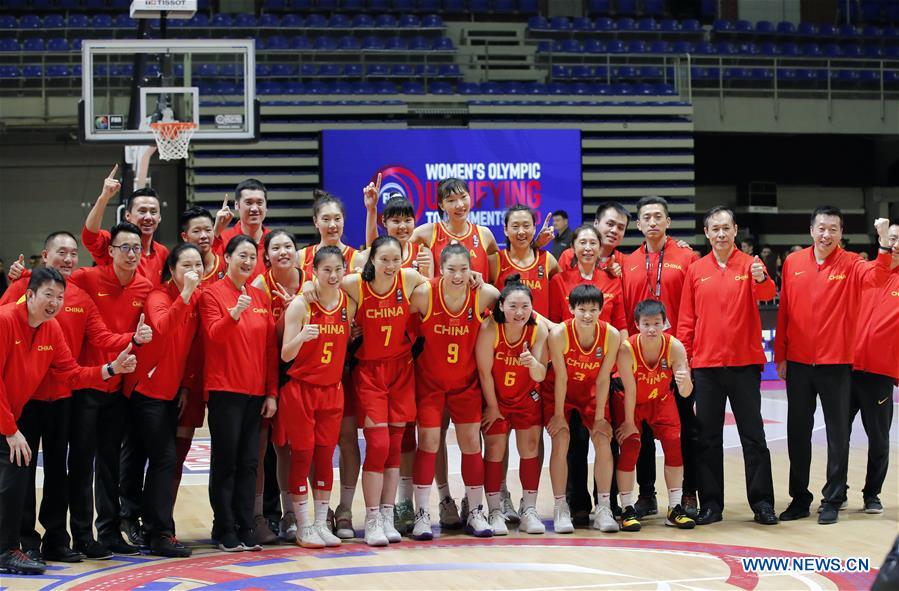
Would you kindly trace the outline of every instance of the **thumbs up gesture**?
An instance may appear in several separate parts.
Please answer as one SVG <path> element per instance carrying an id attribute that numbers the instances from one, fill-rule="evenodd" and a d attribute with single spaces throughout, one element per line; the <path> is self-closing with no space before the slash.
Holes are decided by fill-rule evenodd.
<path id="1" fill-rule="evenodd" d="M 750 268 L 751 274 L 753 278 L 756 283 L 760 283 L 765 280 L 765 267 L 760 259 L 756 254 Z"/>
<path id="2" fill-rule="evenodd" d="M 249 307 L 252 301 L 246 290 L 246 286 L 241 286 L 241 294 L 238 298 L 234 307 L 230 309 L 230 314 L 235 321 L 239 320 L 241 313 Z"/>
<path id="3" fill-rule="evenodd" d="M 149 325 L 145 324 L 145 315 L 142 313 L 139 318 L 137 326 L 132 339 L 135 345 L 140 346 L 148 343 L 152 341 L 153 333 L 152 329 Z"/>
<path id="4" fill-rule="evenodd" d="M 530 351 L 527 341 L 523 345 L 523 350 L 519 357 L 519 360 L 523 366 L 528 367 L 532 367 L 537 361 Z"/>
<path id="5" fill-rule="evenodd" d="M 18 280 L 22 276 L 26 269 L 24 255 L 20 254 L 17 260 L 13 262 L 8 271 L 7 275 L 10 281 Z"/>
<path id="6" fill-rule="evenodd" d="M 132 352 L 133 345 L 130 342 L 127 347 L 122 351 L 112 363 L 113 368 L 116 374 L 132 373 L 136 368 L 137 362 L 136 357 Z"/>

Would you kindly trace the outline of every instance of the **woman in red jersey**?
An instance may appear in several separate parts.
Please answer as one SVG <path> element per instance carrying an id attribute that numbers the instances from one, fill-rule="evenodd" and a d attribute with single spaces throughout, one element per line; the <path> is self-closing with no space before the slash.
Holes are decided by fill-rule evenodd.
<path id="1" fill-rule="evenodd" d="M 169 253 L 162 284 L 149 294 L 146 304 L 147 321 L 154 333 L 154 340 L 140 350 L 138 370 L 133 374 L 137 381 L 131 385 L 130 402 L 140 440 L 149 460 L 143 490 L 141 516 L 148 535 L 151 554 L 170 557 L 187 557 L 192 551 L 174 538 L 174 523 L 172 518 L 174 496 L 171 484 L 176 466 L 175 433 L 179 410 L 187 401 L 179 393 L 189 354 L 198 325 L 198 287 L 204 270 L 202 256 L 198 247 L 182 242 Z"/>
<path id="2" fill-rule="evenodd" d="M 228 266 L 226 276 L 202 292 L 200 301 L 206 357 L 204 367 L 205 388 L 208 393 L 208 418 L 213 450 L 210 469 L 210 499 L 214 514 L 213 535 L 220 549 L 227 551 L 260 550 L 254 531 L 253 513 L 261 418 L 271 418 L 276 411 L 278 356 L 274 323 L 266 295 L 259 289 L 246 285 L 256 266 L 257 246 L 247 235 L 238 235 L 231 239 L 225 249 L 225 260 Z"/>
<path id="3" fill-rule="evenodd" d="M 363 493 L 366 507 L 365 542 L 376 546 L 401 541 L 400 535 L 393 526 L 394 508 L 402 437 L 406 424 L 415 420 L 415 393 L 410 340 L 407 329 L 410 314 L 421 311 L 410 304 L 410 297 L 415 288 L 428 281 L 414 270 L 401 268 L 402 248 L 395 238 L 383 236 L 373 242 L 368 260 L 361 274 L 352 274 L 343 279 L 342 288 L 357 304 L 357 322 L 362 330 L 363 339 L 356 353 L 358 364 L 353 372 L 359 415 L 366 443 L 366 454 L 362 477 Z"/>
<path id="4" fill-rule="evenodd" d="M 299 252 L 298 264 L 307 277 L 311 277 L 313 272 L 313 261 L 317 249 L 324 246 L 337 246 L 341 251 L 349 273 L 353 272 L 360 267 L 355 260 L 357 252 L 353 247 L 343 244 L 342 239 L 346 219 L 345 206 L 341 200 L 325 191 L 316 189 L 313 193 L 313 223 L 320 236 L 319 244 L 302 248 Z"/>
<path id="5" fill-rule="evenodd" d="M 485 432 L 485 487 L 490 514 L 490 524 L 496 536 L 508 534 L 502 507 L 501 484 L 505 471 L 504 465 L 510 430 L 515 429 L 520 462 L 519 472 L 522 486 L 521 529 L 532 534 L 543 534 L 545 529 L 536 510 L 536 500 L 541 468 L 539 449 L 543 423 L 542 405 L 536 384 L 545 378 L 547 358 L 545 347 L 548 331 L 544 323 L 538 323 L 533 312 L 532 291 L 513 274 L 507 277 L 492 318 L 488 318 L 481 326 L 476 348 L 481 387 L 486 405 L 482 422 Z"/>
<path id="6" fill-rule="evenodd" d="M 291 460 L 289 477 L 292 509 L 299 526 L 295 536 L 297 543 L 303 547 L 314 548 L 340 545 L 340 539 L 333 535 L 326 523 L 333 480 L 332 456 L 338 440 L 343 410 L 343 390 L 341 381 L 350 335 L 350 327 L 357 305 L 339 288 L 345 269 L 341 251 L 335 246 L 324 246 L 316 252 L 313 266 L 316 279 L 316 301 L 310 302 L 301 296 L 292 301 L 285 314 L 284 342 L 281 349 L 282 361 L 292 364 L 288 370 L 289 382 L 281 391 L 281 405 L 276 421 L 283 423 Z M 308 511 L 307 477 L 313 464 L 314 522 L 310 523 Z"/>
<path id="7" fill-rule="evenodd" d="M 480 439 L 481 399 L 474 353 L 478 330 L 484 314 L 499 296 L 497 290 L 488 284 L 472 287 L 469 253 L 460 243 L 445 246 L 440 257 L 441 276 L 417 287 L 412 297 L 413 306 L 423 311 L 420 330 L 424 340 L 423 351 L 416 360 L 416 401 L 418 424 L 418 447 L 413 474 L 417 511 L 412 537 L 417 540 L 428 540 L 432 538 L 429 508 L 430 491 L 434 478 L 443 417 L 447 413 L 455 425 L 457 439 L 462 455 L 462 474 L 469 506 L 466 528 L 468 532 L 479 537 L 492 535 L 482 508 L 483 482 L 483 464 Z"/>
<path id="8" fill-rule="evenodd" d="M 623 306 L 621 278 L 610 275 L 597 265 L 601 247 L 601 239 L 598 231 L 593 225 L 582 225 L 573 233 L 572 246 L 575 255 L 570 268 L 563 269 L 552 279 L 550 287 L 550 320 L 557 323 L 573 318 L 572 309 L 567 300 L 568 295 L 576 285 L 591 284 L 603 292 L 602 321 L 608 322 L 618 330 L 623 331 L 626 339 L 626 317 Z"/>
<path id="9" fill-rule="evenodd" d="M 573 533 L 573 527 L 565 495 L 568 472 L 567 459 L 570 415 L 572 410 L 577 410 L 585 427 L 590 431 L 596 454 L 594 473 L 600 497 L 593 527 L 605 531 L 618 531 L 618 525 L 610 510 L 610 495 L 613 461 L 610 444 L 612 435 L 608 406 L 611 373 L 615 363 L 621 339 L 619 331 L 601 319 L 604 302 L 603 293 L 594 285 L 582 284 L 576 286 L 568 296 L 569 313 L 572 317 L 557 325 L 550 332 L 547 342 L 552 364 L 541 387 L 544 421 L 552 440 L 550 473 L 555 500 L 554 517 L 554 528 L 557 533 Z"/>
<path id="10" fill-rule="evenodd" d="M 292 300 L 299 294 L 305 278 L 304 271 L 298 267 L 298 254 L 293 236 L 284 230 L 275 230 L 266 235 L 264 240 L 265 250 L 265 260 L 267 271 L 254 279 L 252 285 L 266 293 L 270 300 L 273 315 L 279 334 L 283 331 L 283 325 L 282 314 Z"/>

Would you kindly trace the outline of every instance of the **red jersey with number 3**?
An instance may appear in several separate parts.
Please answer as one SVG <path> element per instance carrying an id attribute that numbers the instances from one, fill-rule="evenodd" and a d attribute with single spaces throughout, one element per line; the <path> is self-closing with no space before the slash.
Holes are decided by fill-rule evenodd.
<path id="1" fill-rule="evenodd" d="M 469 287 L 463 307 L 457 312 L 450 311 L 445 302 L 441 277 L 430 280 L 430 299 L 427 313 L 422 319 L 419 331 L 425 340 L 422 352 L 416 361 L 417 366 L 427 372 L 428 380 L 450 390 L 464 387 L 473 383 L 477 378 L 477 366 L 475 354 L 475 348 L 480 325 L 483 319 L 479 312 L 479 303 L 478 290 Z"/>
<path id="2" fill-rule="evenodd" d="M 586 349 L 580 345 L 574 319 L 569 319 L 564 321 L 566 341 L 563 352 L 567 375 L 567 397 L 583 398 L 591 393 L 608 349 L 609 324 L 600 320 L 597 325 L 593 342 Z M 543 383 L 544 391 L 553 392 L 555 373 L 551 368 Z"/>
<path id="3" fill-rule="evenodd" d="M 314 272 L 313 261 L 319 247 L 319 245 L 314 245 L 304 249 L 304 258 L 301 264 L 301 270 L 305 277 L 312 277 Z M 353 265 L 357 251 L 352 247 L 345 245 L 342 252 L 347 274 L 356 272 Z"/>
<path id="4" fill-rule="evenodd" d="M 507 250 L 501 250 L 498 256 L 498 274 L 494 282 L 497 289 L 502 290 L 507 277 L 513 274 L 519 274 L 522 282 L 530 288 L 532 296 L 533 308 L 537 313 L 545 317 L 549 317 L 550 300 L 549 296 L 550 282 L 548 274 L 546 251 L 538 251 L 534 261 L 528 267 L 522 267 L 513 262 Z"/>
<path id="5" fill-rule="evenodd" d="M 629 337 L 627 341 L 631 349 L 633 361 L 633 369 L 636 386 L 636 404 L 643 404 L 656 399 L 663 399 L 670 392 L 673 379 L 673 371 L 671 359 L 671 336 L 665 333 L 662 338 L 662 347 L 658 359 L 654 365 L 650 366 L 643 357 L 643 351 L 639 333 Z"/>
<path id="6" fill-rule="evenodd" d="M 363 340 L 356 354 L 357 359 L 365 361 L 387 360 L 411 354 L 411 343 L 407 330 L 410 315 L 408 299 L 405 294 L 403 273 L 398 273 L 391 288 L 383 295 L 376 294 L 371 288 L 370 283 L 360 280 L 359 304 L 356 317 L 362 330 Z"/>
<path id="7" fill-rule="evenodd" d="M 536 321 L 533 325 L 526 325 L 520 338 L 514 343 L 510 342 L 506 336 L 504 323 L 497 323 L 496 335 L 494 345 L 494 358 L 491 372 L 493 377 L 495 394 L 499 403 L 508 406 L 513 406 L 524 397 L 532 397 L 537 395 L 537 384 L 530 376 L 528 367 L 522 365 L 519 359 L 524 350 L 524 343 L 528 344 L 531 351 L 536 340 L 537 326 Z"/>
<path id="8" fill-rule="evenodd" d="M 306 383 L 323 386 L 335 385 L 341 381 L 350 335 L 350 321 L 346 294 L 341 290 L 338 305 L 329 311 L 316 302 L 307 302 L 306 313 L 306 323 L 319 326 L 319 336 L 315 339 L 303 343 L 287 373 L 292 378 Z"/>
<path id="9" fill-rule="evenodd" d="M 433 231 L 429 247 L 433 254 L 435 264 L 434 277 L 440 276 L 440 269 L 439 262 L 442 251 L 449 244 L 458 243 L 462 245 L 469 251 L 470 259 L 470 267 L 472 271 L 476 271 L 482 274 L 486 280 L 489 270 L 488 258 L 481 226 L 468 222 L 468 231 L 462 236 L 453 235 L 446 227 L 443 222 L 438 222 L 433 225 Z"/>

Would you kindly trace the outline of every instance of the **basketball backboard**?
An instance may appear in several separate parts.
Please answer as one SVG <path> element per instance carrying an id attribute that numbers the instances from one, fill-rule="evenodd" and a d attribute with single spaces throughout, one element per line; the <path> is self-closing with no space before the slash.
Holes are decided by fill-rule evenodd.
<path id="1" fill-rule="evenodd" d="M 80 131 L 85 142 L 133 144 L 154 142 L 149 123 L 159 121 L 193 122 L 198 126 L 192 141 L 255 141 L 258 137 L 258 110 L 255 93 L 255 48 L 253 40 L 199 39 L 146 39 L 142 40 L 84 40 L 82 54 L 84 78 L 82 91 Z"/>

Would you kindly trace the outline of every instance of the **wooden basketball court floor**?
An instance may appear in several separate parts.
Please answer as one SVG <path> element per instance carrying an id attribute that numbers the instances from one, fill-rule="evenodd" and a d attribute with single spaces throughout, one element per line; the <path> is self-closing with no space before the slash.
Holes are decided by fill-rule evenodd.
<path id="1" fill-rule="evenodd" d="M 545 465 L 538 508 L 547 525 L 547 533 L 539 537 L 511 530 L 508 536 L 479 541 L 457 532 L 441 533 L 437 525 L 436 490 L 432 495 L 432 514 L 436 534 L 434 542 L 405 541 L 382 549 L 369 548 L 358 539 L 333 549 L 311 551 L 293 545 L 267 546 L 262 552 L 224 553 L 213 549 L 209 541 L 211 517 L 207 493 L 208 435 L 201 430 L 189 458 L 175 513 L 179 538 L 194 547 L 194 556 L 183 560 L 161 559 L 146 555 L 68 565 L 52 562 L 46 574 L 39 577 L 0 576 L 0 590 L 101 590 L 140 589 L 145 591 L 230 590 L 439 590 L 443 589 L 545 591 L 553 590 L 644 589 L 868 589 L 897 532 L 899 429 L 895 412 L 891 433 L 891 466 L 881 499 L 886 510 L 880 516 L 861 513 L 867 444 L 859 418 L 854 425 L 849 468 L 849 506 L 836 525 L 819 526 L 814 517 L 771 527 L 756 525 L 746 502 L 742 460 L 737 433 L 730 416 L 725 431 L 726 508 L 723 522 L 686 531 L 665 527 L 662 518 L 645 519 L 642 532 L 607 534 L 580 528 L 572 536 L 552 533 L 552 497 Z M 783 510 L 787 503 L 786 397 L 780 382 L 765 383 L 763 410 L 774 472 L 777 512 Z M 869 559 L 868 572 L 848 572 L 846 562 L 827 562 L 832 572 L 821 570 L 825 563 L 790 562 L 788 571 L 748 569 L 743 558 L 810 557 Z M 815 421 L 811 490 L 817 496 L 823 484 L 826 439 L 820 408 Z M 517 459 L 513 450 L 508 481 L 514 500 L 518 500 Z M 360 489 L 353 509 L 358 534 L 364 515 Z M 457 500 L 464 489 L 458 472 L 449 479 Z M 458 450 L 450 433 L 450 465 L 458 468 Z M 659 455 L 659 503 L 664 506 L 666 499 Z M 892 402 L 896 411 L 899 395 L 896 389 Z M 333 506 L 337 501 L 338 487 L 336 479 Z"/>

